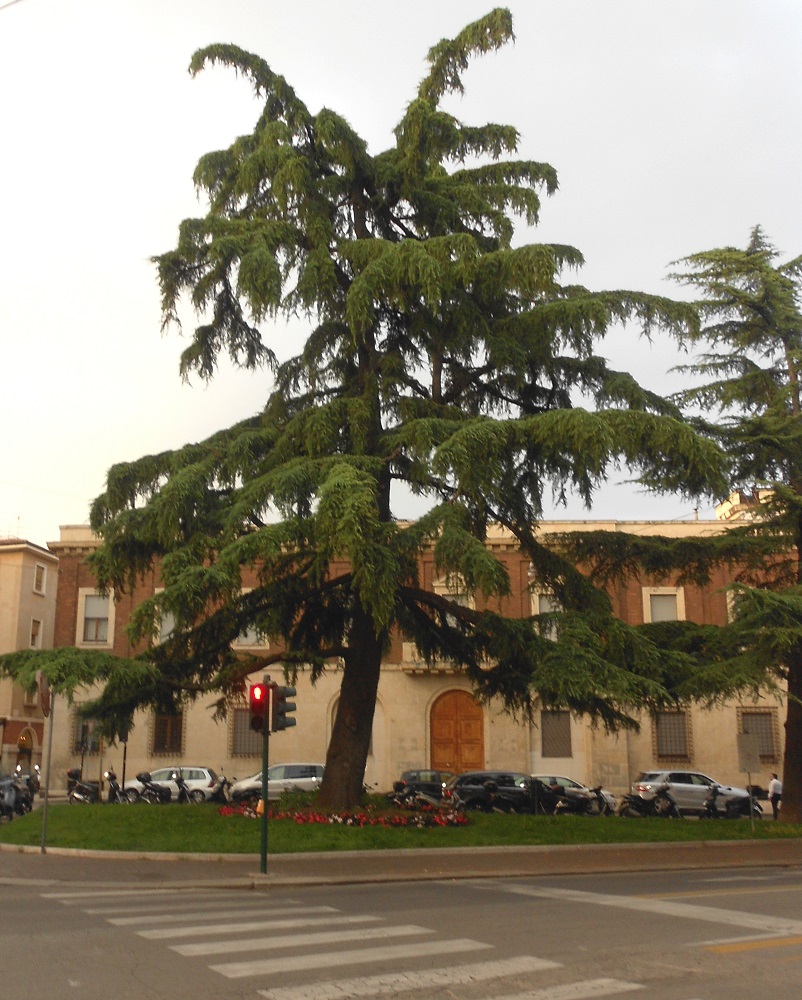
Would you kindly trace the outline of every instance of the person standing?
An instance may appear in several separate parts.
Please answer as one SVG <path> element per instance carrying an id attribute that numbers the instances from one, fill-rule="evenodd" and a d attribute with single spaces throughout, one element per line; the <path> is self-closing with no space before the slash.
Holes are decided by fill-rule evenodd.
<path id="1" fill-rule="evenodd" d="M 777 773 L 772 773 L 771 779 L 768 786 L 768 794 L 771 802 L 773 813 L 773 818 L 776 822 L 779 817 L 779 806 L 782 796 L 782 783 L 778 778 Z"/>

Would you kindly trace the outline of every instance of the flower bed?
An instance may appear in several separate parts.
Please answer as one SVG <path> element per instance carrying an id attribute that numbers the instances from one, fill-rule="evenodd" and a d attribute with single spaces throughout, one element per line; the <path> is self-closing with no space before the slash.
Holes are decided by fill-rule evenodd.
<path id="1" fill-rule="evenodd" d="M 330 814 L 314 810 L 292 810 L 268 809 L 268 818 L 272 820 L 288 820 L 299 824 L 312 823 L 361 827 L 370 826 L 424 828 L 468 825 L 469 821 L 467 815 L 451 810 L 432 810 L 424 812 L 380 812 L 367 809 L 354 812 L 347 812 Z M 222 806 L 218 812 L 224 816 L 240 815 L 250 818 L 258 818 L 258 812 L 249 806 Z"/>

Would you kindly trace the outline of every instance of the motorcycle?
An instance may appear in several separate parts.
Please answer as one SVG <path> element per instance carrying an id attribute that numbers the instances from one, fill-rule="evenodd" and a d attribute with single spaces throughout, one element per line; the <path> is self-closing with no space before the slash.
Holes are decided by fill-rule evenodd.
<path id="1" fill-rule="evenodd" d="M 68 785 L 68 803 L 73 804 L 96 804 L 100 802 L 99 782 L 83 780 L 81 768 L 72 768 L 67 771 Z"/>
<path id="2" fill-rule="evenodd" d="M 750 812 L 750 797 L 742 797 L 727 799 L 719 806 L 718 799 L 724 792 L 720 785 L 713 785 L 703 803 L 703 809 L 699 819 L 716 819 L 720 818 L 731 819 L 753 816 L 760 819 L 762 815 L 762 808 L 759 803 L 752 798 Z"/>
<path id="3" fill-rule="evenodd" d="M 614 810 L 609 800 L 604 796 L 602 785 L 586 790 L 571 788 L 564 788 L 558 785 L 554 785 L 551 790 L 559 797 L 553 809 L 554 815 L 569 814 L 594 816 L 611 815 Z"/>
<path id="4" fill-rule="evenodd" d="M 40 788 L 39 773 L 39 764 L 35 765 L 33 772 L 23 772 L 22 767 L 18 764 L 15 770 L 14 779 L 18 792 L 15 810 L 19 815 L 23 815 L 33 809 L 35 797 Z"/>
<path id="5" fill-rule="evenodd" d="M 650 799 L 631 793 L 624 794 L 616 809 L 616 815 L 637 818 L 650 817 L 654 816 L 664 818 L 683 818 L 667 782 L 656 788 L 654 794 Z"/>
<path id="6" fill-rule="evenodd" d="M 173 771 L 170 776 L 172 781 L 174 781 L 178 787 L 178 791 L 176 801 L 179 804 L 197 804 L 205 801 L 204 793 L 198 789 L 190 790 L 180 771 Z"/>
<path id="7" fill-rule="evenodd" d="M 108 785 L 107 802 L 111 804 L 130 804 L 131 799 L 127 791 L 121 787 L 116 774 L 111 768 L 103 773 Z"/>
<path id="8" fill-rule="evenodd" d="M 144 771 L 136 774 L 136 779 L 141 783 L 143 787 L 139 794 L 140 801 L 150 804 L 165 804 L 171 801 L 172 795 L 171 789 L 167 786 L 153 782 L 150 772 Z"/>

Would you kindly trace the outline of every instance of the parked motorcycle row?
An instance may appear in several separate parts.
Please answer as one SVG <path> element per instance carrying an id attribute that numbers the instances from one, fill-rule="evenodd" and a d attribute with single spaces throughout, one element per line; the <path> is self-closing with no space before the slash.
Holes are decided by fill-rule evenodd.
<path id="1" fill-rule="evenodd" d="M 636 818 L 652 817 L 682 819 L 684 815 L 672 793 L 670 784 L 665 782 L 650 789 L 650 794 L 642 794 L 635 791 L 625 794 L 618 800 L 599 785 L 593 788 L 567 787 L 556 783 L 548 784 L 534 776 L 505 785 L 493 780 L 465 786 L 466 790 L 461 792 L 458 783 L 451 782 L 444 785 L 440 794 L 431 789 L 425 790 L 403 781 L 396 782 L 387 797 L 389 801 L 401 808 L 429 808 L 514 814 L 553 815 L 617 816 Z M 699 819 L 761 818 L 762 810 L 760 803 L 753 797 L 728 798 L 724 788 L 714 784 L 709 790 L 701 812 L 695 811 Z"/>
<path id="2" fill-rule="evenodd" d="M 21 816 L 32 810 L 35 797 L 39 790 L 40 785 L 39 776 L 39 766 L 35 765 L 33 773 L 24 773 L 19 764 L 13 775 L 0 777 L 0 822 L 10 822 L 16 815 Z"/>
<path id="3" fill-rule="evenodd" d="M 219 777 L 215 787 L 208 798 L 197 790 L 190 790 L 180 771 L 173 771 L 170 775 L 178 790 L 175 796 L 170 786 L 152 780 L 150 772 L 142 771 L 135 776 L 141 785 L 141 790 L 124 789 L 118 780 L 115 772 L 110 769 L 103 773 L 108 787 L 106 801 L 111 804 L 166 804 L 172 802 L 180 804 L 196 804 L 206 801 L 227 804 L 231 801 L 231 782 L 224 776 Z M 99 782 L 83 779 L 81 769 L 74 768 L 67 771 L 68 785 L 68 802 L 72 804 L 95 804 L 102 801 Z"/>
<path id="4" fill-rule="evenodd" d="M 444 808 L 459 811 L 475 811 L 514 814 L 557 815 L 567 814 L 595 816 L 612 814 L 611 796 L 599 786 L 591 789 L 576 789 L 547 784 L 539 779 L 531 778 L 524 784 L 505 786 L 492 779 L 461 793 L 459 789 L 445 789 L 443 795 L 437 796 L 396 781 L 388 800 L 403 808 Z"/>

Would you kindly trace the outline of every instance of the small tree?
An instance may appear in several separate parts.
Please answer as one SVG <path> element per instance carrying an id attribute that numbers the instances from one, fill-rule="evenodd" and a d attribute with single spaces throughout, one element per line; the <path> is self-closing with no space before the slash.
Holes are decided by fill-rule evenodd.
<path id="1" fill-rule="evenodd" d="M 657 327 L 691 335 L 696 314 L 686 305 L 639 293 L 590 291 L 560 278 L 583 262 L 579 250 L 563 245 L 513 245 L 513 218 L 536 224 L 542 191 L 556 191 L 556 172 L 546 163 L 514 159 L 520 136 L 510 125 L 466 126 L 442 106 L 446 98 L 463 91 L 462 74 L 472 56 L 495 50 L 513 37 L 510 14 L 500 8 L 429 51 L 429 72 L 396 128 L 394 146 L 374 156 L 344 119 L 327 108 L 314 115 L 264 61 L 231 45 L 212 45 L 193 56 L 192 73 L 218 62 L 248 78 L 265 105 L 252 133 L 199 161 L 194 181 L 210 202 L 206 217 L 183 221 L 176 249 L 157 258 L 166 324 L 175 323 L 184 294 L 203 316 L 181 361 L 182 373 L 212 378 L 221 351 L 246 368 L 267 367 L 273 383 L 264 411 L 201 443 L 112 468 L 90 519 L 104 541 L 92 563 L 102 584 L 121 591 L 158 560 L 165 590 L 139 607 L 130 625 L 134 639 L 149 636 L 158 613 L 170 612 L 177 624 L 170 640 L 142 655 L 156 668 L 134 694 L 111 677 L 93 710 L 115 727 L 141 705 L 161 705 L 213 690 L 224 699 L 241 692 L 246 675 L 272 658 L 242 662 L 230 650 L 237 635 L 251 628 L 282 641 L 274 657 L 286 665 L 311 664 L 313 681 L 334 657 L 343 663 L 342 686 L 321 795 L 327 806 L 353 806 L 361 793 L 382 660 L 394 629 L 413 641 L 428 662 L 446 658 L 464 669 L 482 696 L 500 695 L 510 709 L 528 710 L 534 693 L 546 704 L 587 712 L 611 727 L 630 723 L 632 708 L 670 699 L 671 657 L 611 617 L 609 601 L 571 563 L 535 538 L 545 496 L 577 492 L 587 503 L 613 463 L 626 462 L 651 487 L 695 496 L 717 477 L 718 451 L 685 424 L 676 406 L 640 388 L 630 375 L 610 370 L 593 346 L 612 324 L 631 319 L 646 333 Z M 489 523 L 507 527 L 564 609 L 555 642 L 542 636 L 531 620 L 508 620 L 496 609 L 510 585 L 503 566 L 484 545 Z M 313 324 L 301 354 L 279 365 L 260 327 L 280 314 L 308 316 Z M 484 596 L 478 610 L 424 589 L 418 579 L 421 554 L 433 550 L 439 572 L 460 581 L 460 590 Z M 429 511 L 410 525 L 395 518 L 398 484 L 429 500 Z M 243 594 L 242 568 L 255 567 L 260 585 Z"/>
<path id="2" fill-rule="evenodd" d="M 698 384 L 677 395 L 676 403 L 706 415 L 693 421 L 700 432 L 720 445 L 727 458 L 730 488 L 752 498 L 749 520 L 703 539 L 640 538 L 623 534 L 590 533 L 562 539 L 564 553 L 591 566 L 595 582 L 604 584 L 626 572 L 646 571 L 657 577 L 679 573 L 679 581 L 708 582 L 711 567 L 727 563 L 734 578 L 731 622 L 719 629 L 682 621 L 643 627 L 643 633 L 666 648 L 689 656 L 687 673 L 674 679 L 674 689 L 681 701 L 714 701 L 738 692 L 787 688 L 783 816 L 790 821 L 802 822 L 802 418 L 799 377 L 802 354 L 802 315 L 800 308 L 802 257 L 778 264 L 778 253 L 756 226 L 745 250 L 727 247 L 691 255 L 675 263 L 674 280 L 697 289 L 703 297 L 695 304 L 703 323 L 681 337 L 685 346 L 705 349 L 693 364 L 682 367 Z"/>

